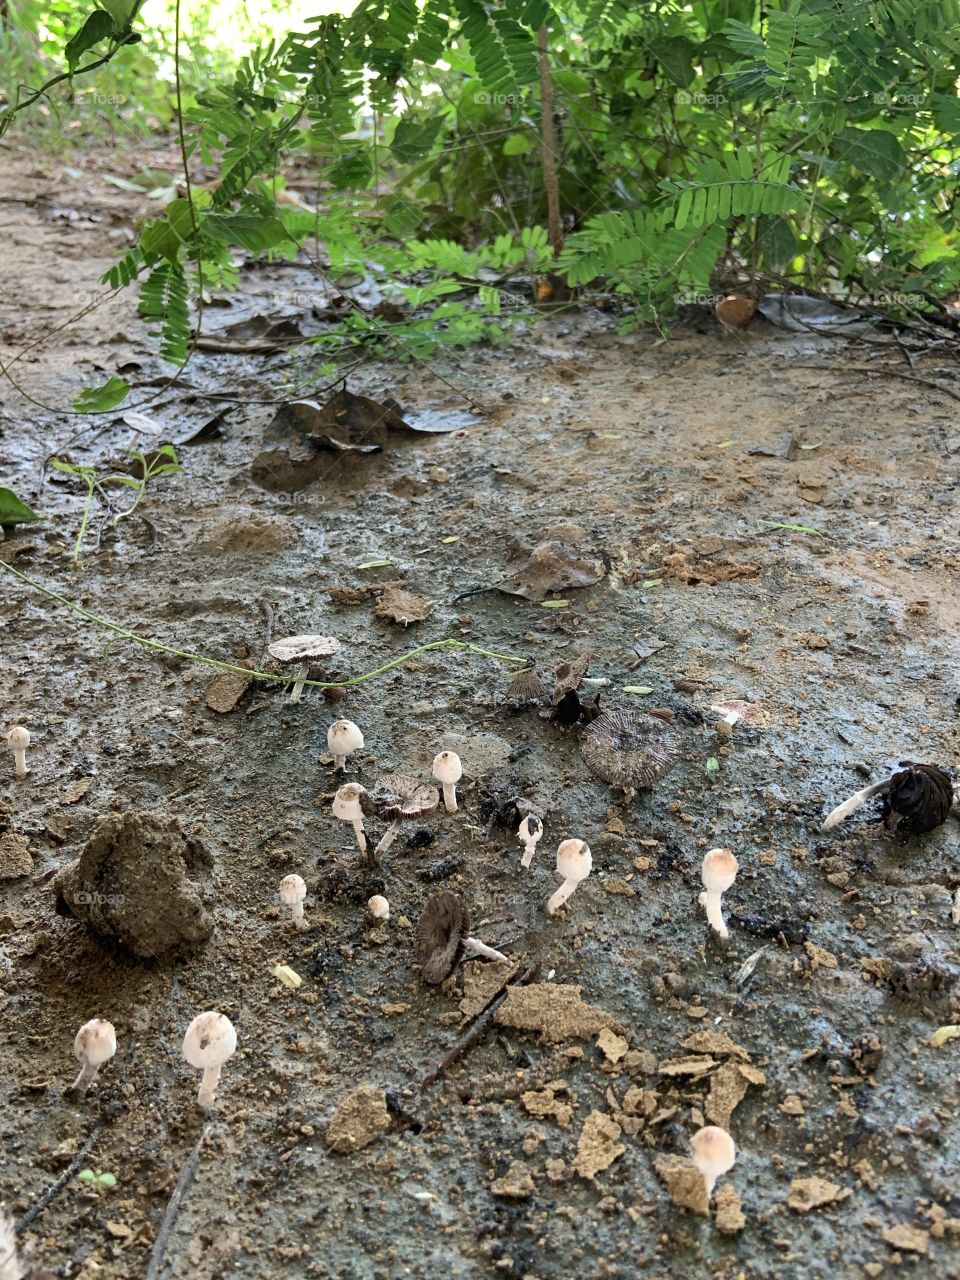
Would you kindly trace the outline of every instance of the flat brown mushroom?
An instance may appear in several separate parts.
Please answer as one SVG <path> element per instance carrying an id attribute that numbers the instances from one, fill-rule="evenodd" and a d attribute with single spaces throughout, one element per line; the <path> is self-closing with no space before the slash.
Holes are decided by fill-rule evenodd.
<path id="1" fill-rule="evenodd" d="M 634 797 L 636 789 L 652 787 L 676 762 L 678 751 L 677 735 L 664 720 L 641 712 L 625 711 L 608 711 L 603 713 L 584 730 L 580 742 L 582 758 L 592 773 L 605 782 L 623 788 L 627 802 Z"/>
<path id="2" fill-rule="evenodd" d="M 480 957 L 506 964 L 512 963 L 508 957 L 469 935 L 469 911 L 463 899 L 455 892 L 444 890 L 432 895 L 427 901 L 417 926 L 418 953 L 421 960 L 423 981 L 431 985 L 439 985 L 452 973 L 462 957 Z"/>
<path id="3" fill-rule="evenodd" d="M 405 820 L 424 816 L 436 810 L 440 800 L 440 794 L 437 788 L 414 777 L 397 773 L 384 775 L 361 802 L 366 810 L 382 818 L 391 820 L 391 824 L 374 851 L 375 858 L 388 849 L 395 839 L 401 824 Z"/>

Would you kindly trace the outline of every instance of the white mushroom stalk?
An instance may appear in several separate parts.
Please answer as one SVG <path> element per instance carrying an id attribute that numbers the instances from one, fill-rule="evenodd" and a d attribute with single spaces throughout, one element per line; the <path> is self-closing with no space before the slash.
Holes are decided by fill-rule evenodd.
<path id="1" fill-rule="evenodd" d="M 387 899 L 381 895 L 375 895 L 367 900 L 367 908 L 373 919 L 379 922 L 384 922 L 390 919 L 390 905 Z"/>
<path id="2" fill-rule="evenodd" d="M 730 936 L 722 912 L 722 896 L 734 883 L 738 870 L 738 861 L 730 849 L 717 848 L 709 851 L 704 857 L 702 865 L 702 881 L 704 885 L 704 892 L 699 895 L 699 904 L 705 908 L 708 923 L 723 940 Z"/>
<path id="3" fill-rule="evenodd" d="M 490 947 L 478 939 L 468 936 L 463 939 L 463 953 L 465 958 L 477 957 L 510 965 L 514 963 L 505 954 Z"/>
<path id="4" fill-rule="evenodd" d="M 189 1026 L 183 1042 L 183 1054 L 188 1064 L 203 1071 L 198 1097 L 198 1105 L 206 1110 L 212 1107 L 220 1079 L 222 1066 L 234 1053 L 237 1043 L 236 1031 L 229 1019 L 217 1011 L 207 1011 L 198 1015 Z"/>
<path id="5" fill-rule="evenodd" d="M 534 814 L 527 814 L 520 824 L 518 831 L 518 839 L 524 844 L 524 852 L 521 859 L 521 866 L 526 868 L 530 866 L 536 850 L 537 845 L 543 834 L 543 826 L 541 820 Z"/>
<path id="6" fill-rule="evenodd" d="M 433 763 L 433 779 L 442 785 L 444 805 L 448 812 L 455 812 L 458 808 L 456 793 L 456 783 L 461 779 L 463 772 L 461 760 L 457 754 L 446 749 L 435 756 Z"/>
<path id="7" fill-rule="evenodd" d="M 890 789 L 890 781 L 886 781 L 868 786 L 857 792 L 832 811 L 823 822 L 821 829 L 826 831 L 832 829 L 858 809 L 869 800 L 878 795 L 883 794 Z"/>
<path id="8" fill-rule="evenodd" d="M 373 852 L 375 859 L 388 850 L 393 844 L 400 829 L 403 819 L 399 817 L 393 820 L 376 846 Z"/>
<path id="9" fill-rule="evenodd" d="M 98 1073 L 101 1066 L 112 1058 L 116 1051 L 116 1036 L 114 1026 L 107 1020 L 96 1018 L 84 1024 L 79 1030 L 75 1038 L 74 1047 L 75 1055 L 82 1064 L 80 1072 L 73 1086 L 73 1090 L 84 1095 Z"/>
<path id="10" fill-rule="evenodd" d="M 341 771 L 345 769 L 347 756 L 364 747 L 364 738 L 362 732 L 356 724 L 346 719 L 342 719 L 333 723 L 329 728 L 327 734 L 327 740 L 328 750 L 333 757 L 334 771 Z"/>
<path id="11" fill-rule="evenodd" d="M 8 744 L 13 749 L 16 775 L 21 778 L 26 777 L 29 771 L 26 761 L 26 751 L 30 744 L 31 736 L 28 730 L 21 726 L 15 726 L 7 732 L 6 736 Z"/>
<path id="12" fill-rule="evenodd" d="M 582 881 L 588 877 L 592 869 L 592 856 L 588 845 L 581 839 L 566 839 L 557 848 L 556 871 L 563 879 L 563 883 L 549 899 L 546 905 L 547 914 L 553 915 L 570 897 Z"/>
<path id="13" fill-rule="evenodd" d="M 729 1133 L 717 1126 L 707 1126 L 697 1131 L 691 1139 L 692 1157 L 694 1164 L 705 1180 L 707 1199 L 709 1201 L 718 1178 L 726 1173 L 733 1167 L 736 1157 L 736 1147 Z"/>
<path id="14" fill-rule="evenodd" d="M 305 916 L 303 906 L 307 893 L 305 881 L 298 874 L 290 874 L 283 878 L 279 887 L 279 894 L 281 901 L 291 910 L 291 917 L 295 927 L 299 930 L 305 930 L 308 926 Z"/>
<path id="15" fill-rule="evenodd" d="M 334 817 L 342 821 L 350 823 L 353 827 L 360 852 L 365 854 L 368 848 L 363 824 L 363 814 L 361 804 L 361 796 L 367 793 L 359 783 L 347 783 L 340 787 L 336 793 L 332 802 L 332 812 Z"/>

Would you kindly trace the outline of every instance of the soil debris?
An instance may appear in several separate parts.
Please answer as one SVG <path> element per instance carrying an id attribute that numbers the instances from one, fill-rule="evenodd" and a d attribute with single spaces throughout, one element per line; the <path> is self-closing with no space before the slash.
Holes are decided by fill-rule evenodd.
<path id="1" fill-rule="evenodd" d="M 603 1028 L 597 1040 L 597 1046 L 605 1056 L 606 1060 L 613 1064 L 619 1063 L 629 1050 L 629 1042 L 627 1038 L 617 1034 L 609 1028 Z"/>
<path id="2" fill-rule="evenodd" d="M 921 1255 L 927 1255 L 929 1242 L 929 1234 L 926 1230 L 906 1224 L 898 1224 L 883 1231 L 883 1239 L 892 1248 Z"/>
<path id="3" fill-rule="evenodd" d="M 574 1111 L 574 1103 L 560 1100 L 558 1092 L 570 1092 L 562 1082 L 547 1083 L 541 1090 L 528 1090 L 521 1095 L 521 1103 L 529 1114 L 542 1118 L 553 1118 L 561 1128 L 569 1127 Z"/>
<path id="4" fill-rule="evenodd" d="M 591 1039 L 603 1030 L 616 1026 L 609 1013 L 582 1000 L 580 986 L 545 983 L 536 983 L 525 987 L 513 986 L 509 988 L 505 1001 L 496 1012 L 495 1020 L 499 1025 L 541 1033 L 548 1042 L 558 1043 L 571 1038 Z"/>
<path id="5" fill-rule="evenodd" d="M 210 709 L 221 714 L 227 714 L 234 710 L 253 682 L 252 677 L 233 671 L 221 671 L 216 674 L 207 686 L 205 698 L 206 704 Z"/>
<path id="6" fill-rule="evenodd" d="M 580 1135 L 573 1167 L 580 1176 L 592 1181 L 598 1173 L 606 1169 L 625 1151 L 625 1147 L 619 1142 L 622 1132 L 621 1126 L 607 1114 L 594 1110 L 587 1117 Z"/>
<path id="7" fill-rule="evenodd" d="M 421 596 L 410 592 L 399 586 L 389 586 L 381 593 L 375 609 L 375 616 L 405 627 L 412 623 L 425 620 L 432 611 L 433 605 Z"/>
<path id="8" fill-rule="evenodd" d="M 845 1200 L 852 1194 L 851 1189 L 843 1187 L 819 1176 L 797 1178 L 792 1181 L 787 1201 L 788 1206 L 799 1214 L 805 1214 L 814 1209 Z"/>
<path id="9" fill-rule="evenodd" d="M 139 958 L 154 957 L 175 949 L 206 943 L 213 931 L 213 920 L 202 903 L 200 888 L 187 875 L 210 870 L 213 860 L 198 839 L 185 835 L 176 816 L 155 811 L 111 813 L 99 821 L 79 858 L 53 878 L 57 912 L 83 921 L 103 943 L 118 944 Z"/>
<path id="10" fill-rule="evenodd" d="M 527 1199 L 534 1194 L 536 1187 L 529 1167 L 521 1161 L 514 1161 L 505 1174 L 491 1184 L 491 1191 L 494 1196 L 510 1199 L 521 1200 Z"/>
<path id="11" fill-rule="evenodd" d="M 657 1174 L 664 1183 L 671 1200 L 678 1206 L 702 1215 L 709 1215 L 709 1199 L 704 1176 L 688 1158 L 667 1154 L 660 1154 L 654 1160 L 654 1167 Z"/>
<path id="12" fill-rule="evenodd" d="M 732 1185 L 725 1183 L 716 1191 L 715 1200 L 716 1227 L 722 1234 L 733 1235 L 743 1230 L 746 1225 L 746 1219 L 743 1213 L 739 1195 Z"/>
<path id="13" fill-rule="evenodd" d="M 30 850 L 30 842 L 27 836 L 11 832 L 5 832 L 0 837 L 0 880 L 11 880 L 32 874 L 33 862 Z"/>
<path id="14" fill-rule="evenodd" d="M 339 1105 L 326 1131 L 325 1140 L 329 1149 L 339 1154 L 348 1154 L 367 1147 L 390 1126 L 391 1120 L 385 1090 L 367 1085 L 363 1085 L 349 1093 Z"/>

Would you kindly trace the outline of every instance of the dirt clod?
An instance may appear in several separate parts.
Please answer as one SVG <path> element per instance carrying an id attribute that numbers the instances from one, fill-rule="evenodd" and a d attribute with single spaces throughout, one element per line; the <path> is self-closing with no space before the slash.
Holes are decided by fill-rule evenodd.
<path id="1" fill-rule="evenodd" d="M 59 913 L 84 921 L 101 941 L 118 944 L 138 957 L 145 958 L 208 941 L 213 931 L 213 920 L 201 901 L 199 888 L 187 874 L 210 869 L 213 860 L 199 841 L 185 835 L 176 816 L 157 812 L 110 814 L 99 821 L 78 860 L 61 871 L 53 881 Z"/>
<path id="2" fill-rule="evenodd" d="M 814 1176 L 807 1178 L 800 1178 L 792 1180 L 787 1205 L 797 1213 L 804 1214 L 814 1209 L 846 1199 L 852 1194 L 850 1188 L 844 1188 L 819 1176 Z"/>
<path id="3" fill-rule="evenodd" d="M 726 1183 L 719 1187 L 715 1195 L 716 1215 L 716 1226 L 721 1233 L 730 1235 L 737 1234 L 746 1226 L 746 1219 L 742 1211 L 740 1198 L 734 1187 Z"/>
<path id="4" fill-rule="evenodd" d="M 492 1194 L 499 1197 L 519 1200 L 528 1198 L 535 1192 L 535 1184 L 531 1173 L 527 1165 L 519 1161 L 515 1161 L 510 1166 L 506 1174 L 492 1183 L 491 1188 Z"/>
<path id="5" fill-rule="evenodd" d="M 582 1001 L 579 986 L 545 983 L 511 987 L 504 1002 L 497 1010 L 494 1020 L 500 1025 L 541 1033 L 546 1040 L 557 1043 L 570 1038 L 590 1039 L 604 1029 L 614 1025 L 610 1015 L 606 1011 Z"/>
<path id="6" fill-rule="evenodd" d="M 666 1185 L 668 1194 L 675 1204 L 698 1214 L 707 1215 L 709 1211 L 709 1201 L 704 1177 L 689 1159 L 672 1155 L 660 1155 L 655 1158 L 654 1167 L 657 1174 Z"/>
<path id="7" fill-rule="evenodd" d="M 600 1172 L 606 1169 L 625 1151 L 625 1147 L 619 1142 L 622 1132 L 621 1126 L 608 1115 L 598 1111 L 592 1111 L 584 1123 L 578 1143 L 574 1167 L 581 1177 L 591 1180 Z"/>
<path id="8" fill-rule="evenodd" d="M 391 1121 L 385 1091 L 371 1086 L 363 1085 L 351 1092 L 340 1104 L 327 1129 L 325 1137 L 328 1148 L 339 1154 L 348 1154 L 368 1146 L 389 1127 Z"/>

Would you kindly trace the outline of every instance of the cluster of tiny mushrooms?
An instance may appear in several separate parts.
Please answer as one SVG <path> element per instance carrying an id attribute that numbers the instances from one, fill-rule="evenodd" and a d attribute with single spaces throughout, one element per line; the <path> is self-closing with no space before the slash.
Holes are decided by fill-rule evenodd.
<path id="1" fill-rule="evenodd" d="M 595 777 L 622 789 L 627 803 L 639 788 L 650 788 L 677 762 L 678 740 L 666 717 L 635 711 L 599 711 L 599 700 L 589 709 L 576 695 L 583 670 L 561 683 L 559 667 L 553 715 L 567 723 L 586 720 L 580 741 L 581 757 Z M 392 845 L 404 821 L 430 815 L 440 804 L 439 789 L 412 775 L 389 772 L 369 791 L 358 782 L 344 782 L 336 791 L 330 808 L 334 818 L 352 826 L 360 853 L 373 863 Z M 830 830 L 873 797 L 883 797 L 883 824 L 889 833 L 924 834 L 945 822 L 954 801 L 952 778 L 941 766 L 903 761 L 899 770 L 883 782 L 863 788 L 830 812 L 821 829 Z M 469 911 L 459 894 L 444 890 L 431 896 L 417 925 L 422 980 L 435 986 L 448 978 L 462 958 L 477 957 L 511 965 L 509 957 L 469 935 Z M 189 1065 L 203 1072 L 197 1102 L 205 1110 L 213 1105 L 222 1067 L 237 1048 L 237 1033 L 227 1016 L 215 1011 L 204 1011 L 192 1020 L 183 1039 L 183 1055 Z M 729 848 L 712 848 L 702 859 L 700 900 L 709 926 L 722 940 L 728 937 L 721 896 L 734 885 L 739 861 Z M 97 1017 L 80 1027 L 73 1046 L 82 1068 L 72 1089 L 83 1095 L 100 1069 L 117 1052 L 115 1029 L 109 1021 Z M 341 647 L 332 637 L 296 636 L 270 644 L 268 653 L 283 667 L 296 667 L 290 702 L 299 702 L 311 662 L 328 658 Z M 556 849 L 556 871 L 562 882 L 545 904 L 548 915 L 554 916 L 592 872 L 592 851 L 582 838 L 565 838 Z M 705 1126 L 691 1137 L 692 1161 L 705 1179 L 708 1200 L 716 1180 L 733 1167 L 737 1150 L 728 1132 L 716 1126 Z M 354 722 L 341 718 L 328 727 L 327 744 L 335 773 L 345 773 L 349 757 L 364 747 L 364 734 Z M 444 807 L 450 814 L 458 811 L 457 786 L 464 774 L 460 758 L 452 750 L 442 750 L 433 759 L 432 776 L 441 788 Z M 279 896 L 297 930 L 309 927 L 303 910 L 308 891 L 302 877 L 290 873 L 280 883 Z M 520 822 L 517 835 L 523 846 L 520 867 L 530 868 L 544 831 L 542 818 L 529 811 Z M 19 725 L 6 732 L 18 779 L 28 776 L 26 753 L 32 739 L 27 729 Z M 546 690 L 535 673 L 522 672 L 511 687 L 527 700 L 539 700 Z M 389 824 L 373 850 L 368 845 L 363 817 L 373 815 Z M 367 909 L 375 923 L 390 920 L 390 902 L 379 893 L 368 900 Z"/>

